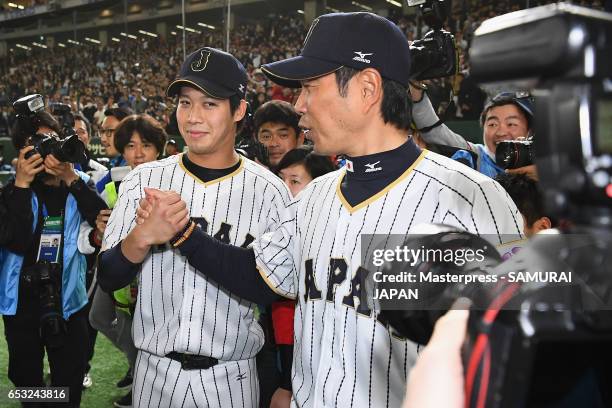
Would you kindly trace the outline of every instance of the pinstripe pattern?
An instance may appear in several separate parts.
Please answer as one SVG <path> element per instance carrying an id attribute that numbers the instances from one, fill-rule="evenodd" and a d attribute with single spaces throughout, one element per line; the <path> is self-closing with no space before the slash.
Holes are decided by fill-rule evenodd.
<path id="1" fill-rule="evenodd" d="M 391 188 L 365 206 L 347 207 L 337 188 L 343 177 L 344 169 L 315 179 L 301 194 L 298 208 L 283 214 L 282 228 L 273 234 L 267 234 L 253 244 L 258 265 L 269 278 L 269 283 L 276 291 L 296 297 L 294 362 L 292 377 L 295 403 L 301 407 L 335 406 L 348 407 L 399 407 L 403 399 L 407 375 L 417 356 L 417 345 L 393 335 L 382 318 L 362 305 L 358 312 L 358 300 L 348 301 L 359 287 L 353 288 L 352 282 L 361 263 L 361 234 L 407 234 L 418 225 L 425 223 L 445 223 L 480 234 L 521 234 L 515 206 L 492 180 L 456 162 L 431 152 L 425 152 L 412 170 L 396 180 Z"/>
<path id="2" fill-rule="evenodd" d="M 183 370 L 179 362 L 151 354 L 141 350 L 138 356 L 136 374 L 133 385 L 133 406 L 145 408 L 154 407 L 217 408 L 258 408 L 259 402 L 258 379 L 254 359 L 235 361 L 220 364 L 208 370 Z"/>
<path id="3" fill-rule="evenodd" d="M 255 368 L 255 362 L 243 365 L 255 356 L 264 343 L 263 332 L 254 317 L 254 305 L 224 290 L 190 265 L 180 253 L 167 246 L 149 254 L 143 263 L 139 277 L 139 291 L 134 318 L 134 343 L 146 358 L 140 357 L 137 369 L 141 390 L 136 385 L 134 400 L 141 406 L 190 406 L 195 397 L 195 404 L 200 406 L 254 406 L 258 393 L 256 379 L 241 380 L 233 384 L 231 377 L 236 369 L 251 373 Z M 264 168 L 246 159 L 238 170 L 225 178 L 205 184 L 184 170 L 179 161 L 181 156 L 177 155 L 163 160 L 142 165 L 130 173 L 122 182 L 117 203 L 109 221 L 104 243 L 105 248 L 117 245 L 134 226 L 135 212 L 147 186 L 178 192 L 187 204 L 191 217 L 207 228 L 206 232 L 226 242 L 242 245 L 268 231 L 276 230 L 281 217 L 277 209 L 284 209 L 291 201 L 290 195 L 282 181 Z M 213 367 L 214 375 L 202 379 L 174 373 L 169 359 L 158 360 L 172 351 L 213 357 L 229 363 Z M 231 401 L 226 394 L 231 388 Z M 189 383 L 182 382 L 182 378 L 189 378 Z M 210 401 L 205 405 L 201 398 Z"/>

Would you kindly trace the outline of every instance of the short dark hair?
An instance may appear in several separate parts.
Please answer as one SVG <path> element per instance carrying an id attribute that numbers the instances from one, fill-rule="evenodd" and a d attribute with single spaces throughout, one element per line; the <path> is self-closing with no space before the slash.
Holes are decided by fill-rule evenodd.
<path id="1" fill-rule="evenodd" d="M 542 196 L 538 186 L 538 182 L 523 174 L 513 174 L 501 173 L 495 178 L 510 196 L 525 219 L 529 228 L 539 219 L 545 216 L 551 220 L 551 224 L 555 227 L 556 221 L 545 213 L 544 205 Z"/>
<path id="2" fill-rule="evenodd" d="M 105 117 L 110 116 L 114 117 L 118 120 L 120 121 L 129 116 L 134 114 L 134 111 L 128 107 L 122 106 L 124 107 L 112 108 L 106 109 L 104 112 Z"/>
<path id="3" fill-rule="evenodd" d="M 314 154 L 310 146 L 301 146 L 287 152 L 283 157 L 276 168 L 277 175 L 283 169 L 298 164 L 303 164 L 309 174 L 313 179 L 335 170 L 336 168 L 331 159 L 327 156 L 325 156 Z"/>
<path id="4" fill-rule="evenodd" d="M 125 118 L 120 122 L 115 131 L 114 140 L 115 147 L 122 155 L 127 144 L 129 143 L 134 132 L 138 132 L 142 140 L 152 143 L 156 148 L 158 152 L 158 156 L 164 153 L 164 146 L 167 139 L 167 135 L 163 127 L 154 119 L 150 116 L 145 114 L 132 115 Z"/>
<path id="5" fill-rule="evenodd" d="M 262 125 L 269 122 L 274 123 L 280 123 L 292 127 L 295 131 L 296 138 L 300 133 L 300 129 L 298 125 L 300 118 L 293 105 L 285 101 L 279 100 L 271 100 L 261 105 L 256 111 L 254 115 L 254 130 L 256 134 Z"/>
<path id="6" fill-rule="evenodd" d="M 412 107 L 412 103 L 409 97 L 407 88 L 403 85 L 395 81 L 382 77 L 383 89 L 383 97 L 381 105 L 381 113 L 384 123 L 389 123 L 401 130 L 410 130 L 412 119 L 411 113 Z M 348 90 L 348 84 L 351 79 L 361 71 L 347 67 L 343 67 L 335 71 L 336 81 L 340 95 L 346 97 Z"/>
<path id="7" fill-rule="evenodd" d="M 89 135 L 91 136 L 91 125 L 88 119 L 83 115 L 79 113 L 73 115 L 75 121 L 78 120 L 80 120 L 84 122 L 86 126 L 86 129 Z"/>
<path id="8" fill-rule="evenodd" d="M 61 136 L 62 132 L 61 127 L 57 120 L 47 111 L 41 111 L 37 113 L 30 119 L 20 119 L 16 120 L 11 132 L 12 140 L 14 147 L 19 150 L 25 147 L 27 140 L 33 135 L 30 131 L 30 126 L 35 125 L 35 130 L 43 126 L 47 127 L 51 129 Z M 28 120 L 32 123 L 25 123 L 22 121 L 27 121 Z"/>

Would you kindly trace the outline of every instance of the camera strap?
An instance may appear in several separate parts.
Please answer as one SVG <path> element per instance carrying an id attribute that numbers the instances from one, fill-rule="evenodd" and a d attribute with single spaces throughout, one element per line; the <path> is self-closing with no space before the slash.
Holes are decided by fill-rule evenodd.
<path id="1" fill-rule="evenodd" d="M 42 208 L 43 218 L 43 224 L 38 253 L 37 258 L 37 262 L 44 261 L 59 263 L 60 259 L 60 248 L 62 247 L 63 229 L 63 211 L 60 216 L 49 216 L 46 206 L 43 204 Z"/>

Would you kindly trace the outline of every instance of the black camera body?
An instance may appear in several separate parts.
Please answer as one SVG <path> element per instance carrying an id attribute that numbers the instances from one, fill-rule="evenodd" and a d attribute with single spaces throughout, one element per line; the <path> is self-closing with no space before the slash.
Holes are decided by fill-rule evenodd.
<path id="1" fill-rule="evenodd" d="M 30 144 L 35 147 L 25 156 L 27 158 L 36 153 L 40 154 L 43 159 L 50 153 L 60 161 L 74 163 L 79 163 L 85 161 L 85 147 L 74 131 L 74 118 L 68 105 L 60 104 L 53 105 L 53 114 L 59 117 L 62 130 L 59 139 L 51 135 L 40 134 L 36 133 L 41 124 L 38 114 L 44 111 L 44 101 L 41 95 L 37 94 L 33 94 L 22 97 L 13 103 L 13 107 L 16 113 L 17 119 L 20 123 L 24 133 L 30 136 Z"/>
<path id="2" fill-rule="evenodd" d="M 458 59 L 454 36 L 449 32 L 442 29 L 443 24 L 446 19 L 443 0 L 428 0 L 419 5 L 424 21 L 433 29 L 424 35 L 422 39 L 415 40 L 410 44 L 411 62 L 411 69 L 410 78 L 417 80 L 423 80 L 451 76 L 457 74 L 458 64 Z"/>
<path id="3" fill-rule="evenodd" d="M 26 159 L 27 158 L 36 153 L 40 154 L 43 159 L 48 155 L 51 154 L 61 162 L 80 163 L 83 159 L 85 149 L 83 143 L 79 140 L 77 135 L 71 135 L 63 139 L 59 139 L 52 135 L 42 134 L 34 134 L 30 139 L 30 143 L 35 148 L 26 154 Z"/>
<path id="4" fill-rule="evenodd" d="M 75 121 L 69 105 L 62 103 L 52 103 L 50 107 L 52 115 L 56 117 L 62 129 L 62 134 L 64 137 L 68 137 L 74 134 L 77 135 L 74 131 Z"/>
<path id="5" fill-rule="evenodd" d="M 61 287 L 61 265 L 58 263 L 53 263 L 45 261 L 41 261 L 28 268 L 28 273 L 33 283 L 38 289 L 40 309 L 40 327 L 41 337 L 48 348 L 56 348 L 63 345 L 65 336 L 67 332 L 66 322 L 63 318 L 62 310 Z"/>
<path id="6" fill-rule="evenodd" d="M 496 149 L 495 158 L 497 165 L 504 169 L 513 169 L 530 165 L 534 163 L 534 156 L 533 139 L 518 139 L 516 140 L 500 141 Z"/>

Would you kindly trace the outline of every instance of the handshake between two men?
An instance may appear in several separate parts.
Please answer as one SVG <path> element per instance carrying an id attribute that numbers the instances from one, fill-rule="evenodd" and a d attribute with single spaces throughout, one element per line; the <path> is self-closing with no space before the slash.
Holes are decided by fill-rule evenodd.
<path id="1" fill-rule="evenodd" d="M 190 222 L 189 213 L 186 203 L 176 191 L 163 191 L 151 188 L 144 188 L 145 196 L 140 202 L 137 211 L 136 226 L 122 243 L 122 251 L 128 260 L 134 263 L 141 263 L 146 257 L 152 246 L 169 242 L 175 246 L 186 234 L 195 228 L 195 224 Z"/>

